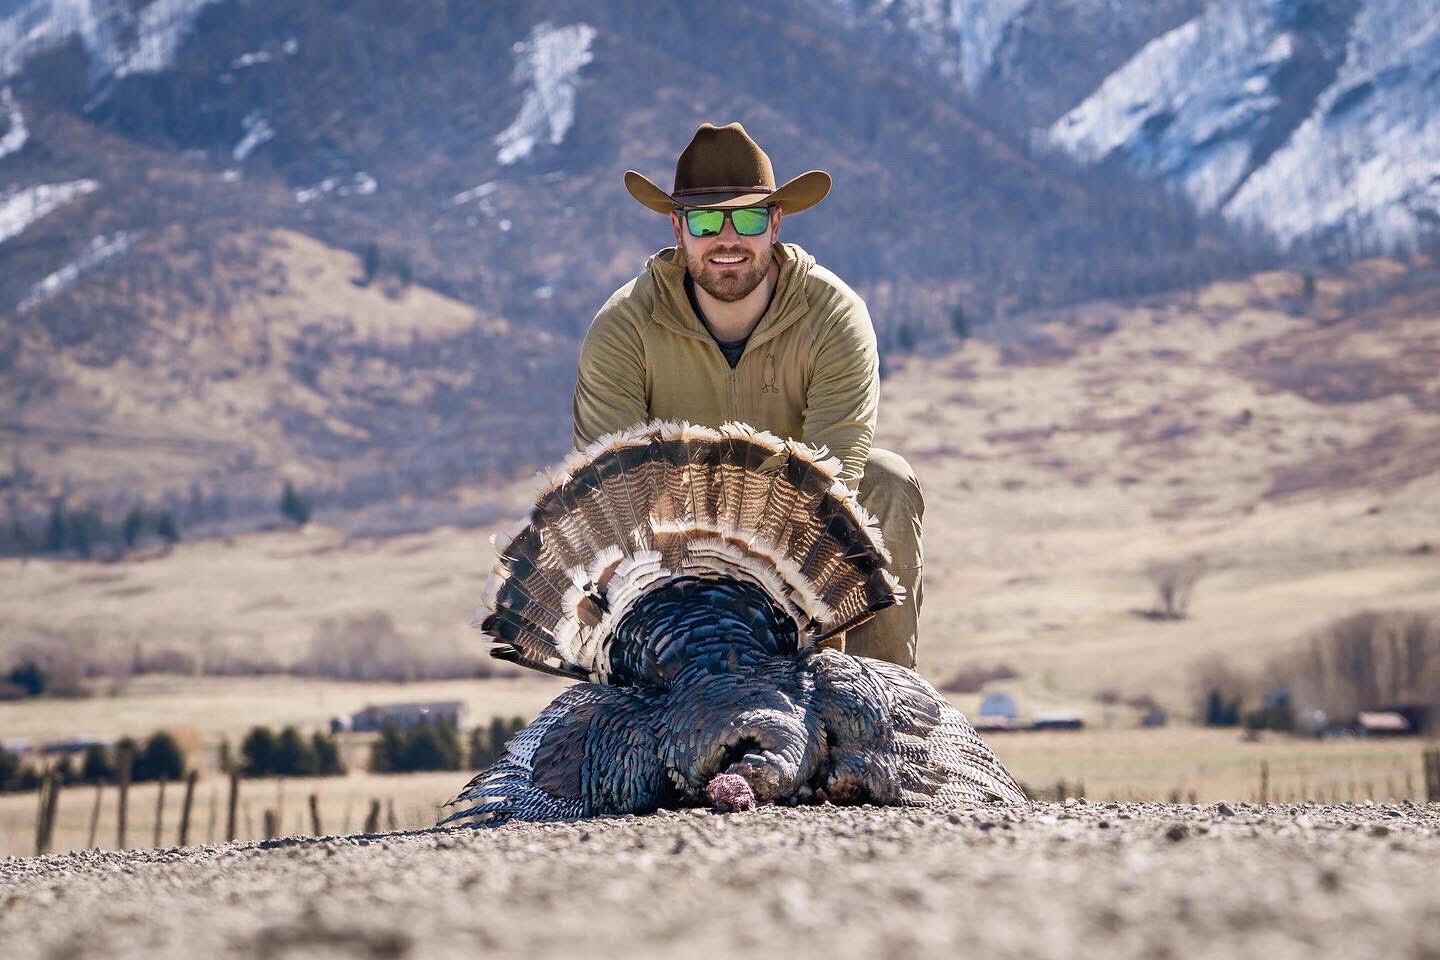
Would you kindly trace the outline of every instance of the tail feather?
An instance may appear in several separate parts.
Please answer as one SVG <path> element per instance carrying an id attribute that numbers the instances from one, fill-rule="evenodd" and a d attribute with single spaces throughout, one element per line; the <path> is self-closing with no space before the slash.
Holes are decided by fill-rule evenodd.
<path id="1" fill-rule="evenodd" d="M 904 596 L 884 567 L 888 560 L 874 519 L 859 505 L 853 492 L 837 480 L 840 462 L 821 451 L 734 422 L 717 429 L 683 423 L 659 422 L 605 437 L 568 459 L 543 488 L 524 526 L 503 544 L 483 628 L 498 643 L 494 655 L 540 669 L 560 670 L 602 681 L 609 675 L 610 635 L 639 596 L 676 576 L 735 577 L 757 584 L 797 624 L 800 647 L 858 623 Z"/>

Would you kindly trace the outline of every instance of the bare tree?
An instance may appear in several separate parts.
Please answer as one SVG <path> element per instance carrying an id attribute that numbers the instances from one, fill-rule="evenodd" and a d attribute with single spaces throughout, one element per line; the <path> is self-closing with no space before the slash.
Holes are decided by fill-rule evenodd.
<path id="1" fill-rule="evenodd" d="M 1206 571 L 1205 563 L 1197 557 L 1178 560 L 1157 561 L 1150 564 L 1145 571 L 1156 592 L 1156 601 L 1153 607 L 1145 613 L 1149 618 L 1161 620 L 1180 620 L 1186 617 L 1195 585 Z"/>

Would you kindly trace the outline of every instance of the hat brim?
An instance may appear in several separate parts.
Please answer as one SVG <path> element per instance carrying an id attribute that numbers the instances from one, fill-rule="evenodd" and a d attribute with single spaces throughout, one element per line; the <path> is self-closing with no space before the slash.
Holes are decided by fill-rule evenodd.
<path id="1" fill-rule="evenodd" d="M 831 188 L 831 179 L 828 173 L 820 170 L 812 170 L 795 177 L 771 193 L 756 192 L 740 194 L 726 193 L 687 195 L 683 200 L 673 197 L 638 172 L 632 170 L 625 173 L 624 182 L 629 193 L 644 206 L 659 213 L 668 214 L 678 208 L 731 209 L 767 205 L 779 206 L 785 214 L 792 214 L 812 207 L 825 198 Z"/>

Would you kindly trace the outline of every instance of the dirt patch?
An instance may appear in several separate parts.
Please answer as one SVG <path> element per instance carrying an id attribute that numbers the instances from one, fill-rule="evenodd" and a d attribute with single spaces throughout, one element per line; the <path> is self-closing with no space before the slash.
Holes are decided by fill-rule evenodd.
<path id="1" fill-rule="evenodd" d="M 435 832 L 0 860 L 0 935 L 10 957 L 424 957 L 620 955 L 665 957 L 749 952 L 809 956 L 1155 957 L 1432 957 L 1440 948 L 1440 887 L 1440 807 L 1083 804 L 1067 803 L 922 810 L 824 807 L 724 815 L 690 812 L 478 831 Z"/>

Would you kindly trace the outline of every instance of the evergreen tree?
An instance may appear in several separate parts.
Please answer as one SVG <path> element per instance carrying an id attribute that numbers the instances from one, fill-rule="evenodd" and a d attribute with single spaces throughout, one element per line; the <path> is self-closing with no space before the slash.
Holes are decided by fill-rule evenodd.
<path id="1" fill-rule="evenodd" d="M 47 678 L 45 673 L 34 661 L 26 661 L 10 671 L 7 678 L 8 682 L 24 690 L 28 696 L 38 696 L 45 692 L 47 684 Z"/>
<path id="2" fill-rule="evenodd" d="M 303 526 L 309 520 L 311 513 L 311 507 L 304 497 L 299 493 L 291 481 L 286 480 L 283 487 L 280 505 L 280 511 L 283 517 L 299 526 Z"/>
<path id="3" fill-rule="evenodd" d="M 405 745 L 404 738 L 393 720 L 386 720 L 382 727 L 381 736 L 371 744 L 368 769 L 375 773 L 398 772 L 403 768 L 399 766 Z"/>
<path id="4" fill-rule="evenodd" d="M 241 753 L 243 758 L 242 773 L 246 776 L 256 777 L 269 775 L 274 772 L 276 746 L 274 734 L 268 727 L 256 726 L 246 735 L 241 745 Z"/>
<path id="5" fill-rule="evenodd" d="M 281 732 L 275 746 L 274 759 L 274 772 L 286 776 L 310 776 L 316 772 L 317 764 L 313 749 L 294 726 L 287 726 Z"/>
<path id="6" fill-rule="evenodd" d="M 135 760 L 132 779 L 136 781 L 167 780 L 177 780 L 183 777 L 185 772 L 184 754 L 174 736 L 165 731 L 158 731 L 147 740 Z"/>
<path id="7" fill-rule="evenodd" d="M 174 545 L 180 538 L 178 528 L 171 511 L 166 510 L 159 514 L 156 524 L 156 533 L 169 544 Z"/>
<path id="8" fill-rule="evenodd" d="M 45 545 L 48 552 L 58 554 L 63 552 L 66 546 L 66 538 L 67 528 L 65 507 L 62 501 L 56 500 L 52 504 L 47 526 Z"/>
<path id="9" fill-rule="evenodd" d="M 951 315 L 951 326 L 955 336 L 961 339 L 968 339 L 971 334 L 969 319 L 962 305 L 957 305 L 954 309 Z"/>
<path id="10" fill-rule="evenodd" d="M 138 504 L 130 508 L 123 521 L 121 529 L 122 540 L 126 548 L 130 549 L 135 546 L 144 530 L 146 523 L 146 515 Z"/>
<path id="11" fill-rule="evenodd" d="M 18 789 L 15 782 L 18 778 L 21 764 L 19 756 L 0 747 L 0 793 Z"/>
<path id="12" fill-rule="evenodd" d="M 116 771 L 106 748 L 98 744 L 92 744 L 87 747 L 83 756 L 80 775 L 80 781 L 87 783 L 97 783 L 113 781 Z"/>
<path id="13" fill-rule="evenodd" d="M 371 283 L 378 275 L 381 265 L 381 257 L 379 247 L 373 242 L 366 245 L 363 254 L 363 278 L 365 286 Z"/>
<path id="14" fill-rule="evenodd" d="M 328 737 L 317 731 L 313 736 L 311 747 L 315 758 L 316 774 L 323 776 L 344 775 L 346 770 L 339 748 L 337 740 L 332 736 Z"/>

